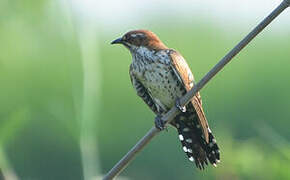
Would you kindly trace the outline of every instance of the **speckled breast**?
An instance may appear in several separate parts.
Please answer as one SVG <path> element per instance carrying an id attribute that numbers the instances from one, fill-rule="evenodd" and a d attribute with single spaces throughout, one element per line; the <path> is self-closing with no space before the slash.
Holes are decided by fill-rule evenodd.
<path id="1" fill-rule="evenodd" d="M 133 61 L 133 67 L 135 70 L 137 76 L 140 81 L 148 91 L 156 103 L 160 105 L 165 110 L 169 110 L 175 104 L 176 98 L 180 97 L 185 94 L 186 91 L 184 87 L 178 79 L 172 68 L 168 53 L 165 52 L 165 54 L 154 54 L 151 56 L 147 56 L 141 58 L 140 56 L 138 60 Z"/>
<path id="2" fill-rule="evenodd" d="M 162 64 L 152 64 L 152 71 L 145 71 L 144 76 L 144 84 L 157 103 L 158 103 L 159 100 L 167 109 L 169 109 L 175 104 L 176 98 L 180 97 L 185 93 L 185 89 L 181 84 L 173 71 L 170 66 Z"/>

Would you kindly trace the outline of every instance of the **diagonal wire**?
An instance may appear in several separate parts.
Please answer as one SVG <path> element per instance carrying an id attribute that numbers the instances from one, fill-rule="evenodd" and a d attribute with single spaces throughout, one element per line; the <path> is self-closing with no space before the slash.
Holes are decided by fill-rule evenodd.
<path id="1" fill-rule="evenodd" d="M 290 6 L 290 0 L 284 0 L 280 5 L 273 10 L 263 21 L 259 24 L 243 39 L 227 54 L 199 81 L 191 90 L 180 99 L 181 107 L 187 104 L 197 92 L 201 90 L 224 66 L 232 60 L 235 55 L 236 55 L 270 23 L 287 8 Z M 141 140 L 139 140 L 135 146 L 104 176 L 103 180 L 110 180 L 116 177 L 121 171 L 125 169 L 130 162 L 134 159 L 138 152 L 139 152 L 150 142 L 152 138 L 160 132 L 159 130 L 154 127 L 152 127 Z M 175 106 L 163 116 L 162 119 L 166 124 L 172 121 L 179 111 Z"/>

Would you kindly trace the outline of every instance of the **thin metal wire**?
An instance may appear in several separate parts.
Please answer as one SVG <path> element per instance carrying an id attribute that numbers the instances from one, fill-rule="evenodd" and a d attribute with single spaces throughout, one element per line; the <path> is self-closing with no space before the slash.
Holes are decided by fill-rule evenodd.
<path id="1" fill-rule="evenodd" d="M 199 91 L 228 63 L 232 60 L 235 55 L 236 55 L 270 23 L 282 12 L 288 7 L 290 6 L 290 0 L 285 0 L 275 9 L 259 24 L 243 39 L 227 54 L 197 83 L 189 92 L 180 99 L 180 102 L 182 106 L 186 105 L 198 91 Z M 136 145 L 104 176 L 103 180 L 110 180 L 116 177 L 121 171 L 125 169 L 130 162 L 134 159 L 138 152 L 139 152 L 149 143 L 152 138 L 160 132 L 160 131 L 153 126 L 146 134 L 142 139 L 138 141 Z M 161 118 L 166 122 L 166 124 L 172 121 L 177 114 L 179 110 L 175 106 Z"/>

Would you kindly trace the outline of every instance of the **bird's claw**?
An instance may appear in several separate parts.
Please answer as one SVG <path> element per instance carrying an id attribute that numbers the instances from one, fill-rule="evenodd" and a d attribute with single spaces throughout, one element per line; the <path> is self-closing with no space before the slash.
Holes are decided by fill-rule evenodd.
<path id="1" fill-rule="evenodd" d="M 155 124 L 155 127 L 159 130 L 161 131 L 165 129 L 165 123 L 162 119 L 162 116 L 158 115 L 155 117 L 155 122 L 154 120 Z"/>
<path id="2" fill-rule="evenodd" d="M 177 110 L 178 108 L 181 112 L 185 113 L 183 112 L 186 112 L 186 107 L 185 106 L 181 106 L 180 103 L 180 98 L 178 98 L 177 97 L 176 104 Z"/>

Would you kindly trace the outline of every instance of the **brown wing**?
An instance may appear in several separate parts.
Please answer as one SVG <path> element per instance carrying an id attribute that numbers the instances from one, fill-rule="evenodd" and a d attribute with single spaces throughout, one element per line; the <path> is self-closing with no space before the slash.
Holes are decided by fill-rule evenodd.
<path id="1" fill-rule="evenodd" d="M 172 67 L 175 73 L 181 82 L 182 82 L 188 92 L 194 85 L 194 78 L 190 69 L 184 58 L 180 55 L 177 51 L 171 50 L 170 56 L 171 56 Z M 199 91 L 193 98 L 191 102 L 194 107 L 197 114 L 199 118 L 199 122 L 202 127 L 203 132 L 206 142 L 209 142 L 208 131 L 208 123 L 203 110 L 202 105 L 201 97 L 199 93 Z"/>

